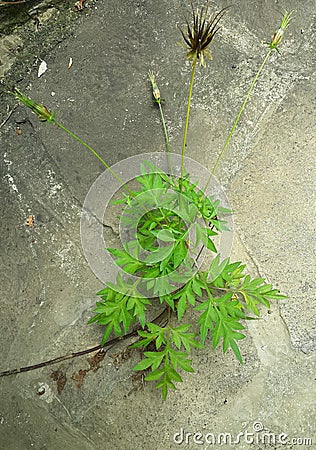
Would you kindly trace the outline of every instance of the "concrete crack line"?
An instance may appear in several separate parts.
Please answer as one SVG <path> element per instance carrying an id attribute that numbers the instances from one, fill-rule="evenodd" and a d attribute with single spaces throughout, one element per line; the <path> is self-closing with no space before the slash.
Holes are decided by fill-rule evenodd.
<path id="1" fill-rule="evenodd" d="M 43 209 L 43 210 L 47 212 L 52 216 L 54 217 L 54 219 L 61 227 L 63 229 L 65 228 L 62 222 L 59 217 L 61 216 L 54 210 L 55 209 L 50 208 L 47 204 L 42 201 L 40 197 L 39 197 L 35 194 L 33 197 L 34 200 L 39 203 L 39 204 Z"/>
<path id="2" fill-rule="evenodd" d="M 65 410 L 70 418 L 72 419 L 72 417 L 69 411 L 66 407 L 57 396 L 58 395 L 53 394 L 54 398 L 58 401 Z"/>
<path id="3" fill-rule="evenodd" d="M 106 224 L 95 215 L 97 214 L 93 213 L 90 209 L 83 207 L 82 206 L 82 211 L 86 212 L 89 215 L 93 218 L 95 219 L 98 224 L 102 225 L 103 228 L 107 228 L 111 229 L 114 235 L 118 236 L 118 232 L 115 230 L 111 224 Z"/>
<path id="4" fill-rule="evenodd" d="M 32 238 L 29 234 L 28 239 L 28 243 L 33 257 L 32 258 L 35 268 L 39 282 L 39 293 L 38 298 L 40 301 L 40 303 L 34 315 L 33 314 L 33 319 L 32 323 L 29 328 L 29 333 L 31 333 L 34 326 L 41 307 L 44 303 L 46 298 L 46 293 L 45 284 L 42 276 L 40 267 L 38 263 L 38 256 L 35 247 L 32 242 Z M 20 212 L 23 217 L 25 214 L 25 209 L 22 205 L 26 206 L 26 202 L 24 201 L 21 193 L 18 193 L 17 198 L 17 206 Z M 13 344 L 19 338 L 16 336 L 12 343 Z M 10 356 L 10 351 L 9 354 Z"/>
<path id="5" fill-rule="evenodd" d="M 38 297 L 40 301 L 40 303 L 34 315 L 33 314 L 33 319 L 32 323 L 29 328 L 29 333 L 32 333 L 33 329 L 34 328 L 36 324 L 36 320 L 39 314 L 41 308 L 44 304 L 46 299 L 46 291 L 44 279 L 43 279 L 40 267 L 38 263 L 38 256 L 36 250 L 30 241 L 30 244 L 31 250 L 34 256 L 34 258 L 33 259 L 37 274 L 40 286 L 40 292 Z"/>
<path id="6" fill-rule="evenodd" d="M 264 274 L 262 272 L 259 267 L 259 264 L 251 254 L 245 243 L 241 237 L 240 234 L 236 233 L 242 245 L 247 256 L 255 267 L 256 268 L 257 274 L 260 278 L 268 279 L 270 277 L 268 277 Z M 277 307 L 277 312 L 284 328 L 284 332 L 287 337 L 288 343 L 291 347 L 293 349 L 292 339 L 291 338 L 291 334 L 287 324 L 283 316 L 282 315 L 280 307 L 278 302 L 274 303 Z"/>
<path id="7" fill-rule="evenodd" d="M 91 443 L 95 446 L 96 446 L 96 443 L 84 433 L 79 429 L 77 427 L 76 430 L 77 431 L 83 436 L 87 439 L 87 441 Z"/>
<path id="8" fill-rule="evenodd" d="M 287 340 L 287 344 L 293 351 L 297 350 L 293 342 L 290 330 L 286 321 L 282 314 L 282 310 L 281 310 L 279 302 L 275 302 L 274 304 L 276 307 L 276 312 L 279 317 L 284 330 L 284 334 L 286 335 Z M 252 255 L 238 232 L 237 235 L 240 242 L 243 247 L 244 251 L 251 262 L 254 266 L 256 270 L 257 274 L 260 278 L 269 279 L 269 277 L 264 274 L 261 270 L 258 263 Z M 313 354 L 309 355 L 305 353 L 301 348 L 300 353 L 304 355 L 305 358 L 311 358 L 314 356 Z"/>
<path id="9" fill-rule="evenodd" d="M 256 270 L 257 274 L 260 278 L 267 278 L 261 271 L 259 267 L 259 264 L 251 254 L 250 250 L 247 247 L 241 236 L 238 232 L 236 232 L 237 236 L 241 243 L 243 247 L 244 251 L 249 259 L 254 266 Z"/>
<path id="10" fill-rule="evenodd" d="M 61 176 L 62 172 L 62 168 L 60 166 L 56 161 L 51 153 L 47 148 L 42 139 L 41 141 L 41 145 L 44 149 L 46 154 L 47 154 L 49 159 L 51 160 L 52 168 L 55 174 L 58 173 L 61 182 L 64 189 L 66 188 L 70 195 L 71 196 L 69 196 L 74 205 L 76 205 L 80 210 L 82 209 L 82 205 L 78 198 L 76 196 L 72 191 L 69 184 L 64 176 Z"/>
<path id="11" fill-rule="evenodd" d="M 112 225 L 108 224 L 106 224 L 102 221 L 91 211 L 83 206 L 79 200 L 76 196 L 72 191 L 67 181 L 64 177 L 61 177 L 61 181 L 64 187 L 69 191 L 71 198 L 72 204 L 77 206 L 81 212 L 84 211 L 88 213 L 90 215 L 101 225 L 105 228 L 109 228 L 112 230 L 113 234 L 118 235 L 118 232 L 114 229 Z M 59 170 L 57 172 L 61 173 L 61 169 L 50 152 L 48 150 L 43 142 L 41 142 L 41 144 L 45 150 L 52 162 L 55 167 L 55 168 Z M 58 215 L 50 209 L 48 207 L 47 209 L 54 217 L 58 219 Z M 39 199 L 37 199 L 40 204 L 44 207 L 44 210 L 46 208 L 43 204 Z M 59 222 L 62 226 L 63 228 L 63 226 L 59 220 Z"/>
<path id="12" fill-rule="evenodd" d="M 282 314 L 280 307 L 278 305 L 278 312 L 282 323 L 285 330 L 285 332 L 287 335 L 292 348 L 293 348 L 292 340 L 291 338 L 291 334 L 287 324 Z"/>

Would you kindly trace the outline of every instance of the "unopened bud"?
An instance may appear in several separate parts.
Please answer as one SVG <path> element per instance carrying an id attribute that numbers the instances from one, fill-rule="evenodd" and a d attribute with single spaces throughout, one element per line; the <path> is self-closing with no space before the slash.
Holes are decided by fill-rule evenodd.
<path id="1" fill-rule="evenodd" d="M 155 75 L 151 71 L 148 73 L 149 79 L 151 82 L 153 90 L 153 95 L 157 103 L 160 103 L 160 91 L 156 83 L 155 79 Z"/>
<path id="2" fill-rule="evenodd" d="M 292 17 L 293 11 L 289 12 L 285 11 L 284 15 L 281 22 L 280 26 L 274 34 L 271 39 L 271 42 L 267 44 L 269 45 L 270 49 L 274 49 L 278 52 L 278 46 L 282 40 L 284 35 L 284 33 L 288 26 L 290 22 Z"/>
<path id="3" fill-rule="evenodd" d="M 15 88 L 14 87 L 14 91 L 10 93 L 13 95 L 26 106 L 30 108 L 38 117 L 40 121 L 45 122 L 52 123 L 54 119 L 54 114 L 49 111 L 47 107 L 41 104 L 38 104 L 24 95 L 19 89 Z"/>

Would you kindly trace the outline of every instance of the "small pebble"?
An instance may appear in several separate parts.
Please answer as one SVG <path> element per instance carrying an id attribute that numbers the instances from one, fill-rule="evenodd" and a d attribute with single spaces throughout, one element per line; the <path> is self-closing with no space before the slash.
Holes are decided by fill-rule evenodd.
<path id="1" fill-rule="evenodd" d="M 41 386 L 39 387 L 37 392 L 39 396 L 43 395 L 46 391 L 45 392 L 45 387 L 43 386 Z"/>

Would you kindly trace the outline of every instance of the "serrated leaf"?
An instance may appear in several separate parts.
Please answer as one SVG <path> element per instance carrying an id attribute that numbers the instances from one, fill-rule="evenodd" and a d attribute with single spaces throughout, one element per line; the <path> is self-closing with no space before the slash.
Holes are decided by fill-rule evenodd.
<path id="1" fill-rule="evenodd" d="M 146 346 L 153 340 L 149 338 L 148 338 L 146 339 L 145 339 L 138 341 L 131 345 L 130 344 L 130 348 L 136 348 L 141 347 L 146 348 Z"/>
<path id="2" fill-rule="evenodd" d="M 207 279 L 208 283 L 211 283 L 221 275 L 228 263 L 229 259 L 229 258 L 224 259 L 220 264 L 220 254 L 218 254 L 212 261 L 209 268 L 208 273 Z"/>
<path id="3" fill-rule="evenodd" d="M 113 327 L 113 325 L 111 324 L 107 326 L 103 335 L 102 339 L 101 346 L 105 346 L 104 345 L 107 341 L 112 331 Z"/>
<path id="4" fill-rule="evenodd" d="M 170 368 L 168 372 L 169 375 L 171 379 L 177 382 L 181 382 L 183 381 L 179 373 L 171 367 Z"/>
<path id="5" fill-rule="evenodd" d="M 177 245 L 174 246 L 173 252 L 174 268 L 176 268 L 182 263 L 186 256 L 187 252 L 187 249 L 184 240 L 180 240 Z"/>
<path id="6" fill-rule="evenodd" d="M 198 279 L 197 276 L 195 276 L 192 281 L 192 283 L 191 285 L 194 292 L 194 293 L 200 297 L 202 297 L 202 288 L 204 288 L 204 285 L 201 280 Z"/>
<path id="7" fill-rule="evenodd" d="M 171 254 L 174 248 L 167 246 L 163 247 L 160 247 L 157 251 L 153 252 L 149 255 L 146 257 L 145 262 L 148 264 L 154 264 L 163 260 Z"/>
<path id="8" fill-rule="evenodd" d="M 242 364 L 243 362 L 242 357 L 240 353 L 240 351 L 238 347 L 238 346 L 234 340 L 230 340 L 230 345 L 238 361 Z"/>
<path id="9" fill-rule="evenodd" d="M 157 381 L 163 375 L 164 371 L 164 369 L 158 369 L 154 371 L 147 375 L 146 374 L 145 380 L 148 381 Z"/>
<path id="10" fill-rule="evenodd" d="M 216 311 L 213 304 L 214 300 L 209 298 L 194 309 L 197 311 L 204 310 L 204 311 L 201 315 L 198 320 L 198 322 L 200 326 L 200 331 L 201 343 L 204 344 L 209 330 L 212 331 L 214 328 L 214 322 L 216 322 L 218 318 L 217 315 Z"/>
<path id="11" fill-rule="evenodd" d="M 144 352 L 144 354 L 147 358 L 151 359 L 152 363 L 152 370 L 155 371 L 160 365 L 162 361 L 165 356 L 165 352 L 163 351 L 161 352 Z"/>
<path id="12" fill-rule="evenodd" d="M 236 332 L 232 332 L 232 334 L 231 335 L 234 340 L 241 340 L 245 338 L 246 336 L 244 334 Z"/>
<path id="13" fill-rule="evenodd" d="M 158 239 L 163 241 L 164 242 L 174 242 L 175 240 L 174 236 L 173 236 L 172 232 L 167 229 L 162 229 L 164 230 L 158 230 L 156 235 Z"/>
<path id="14" fill-rule="evenodd" d="M 204 245 L 205 245 L 207 249 L 211 250 L 213 252 L 217 253 L 217 251 L 214 243 L 211 238 L 212 235 L 216 235 L 218 233 L 216 233 L 211 230 L 201 226 L 202 225 L 196 224 L 196 246 L 201 240 Z"/>
<path id="15" fill-rule="evenodd" d="M 156 349 L 158 350 L 161 346 L 161 345 L 166 343 L 165 332 L 165 331 L 162 327 L 158 333 L 156 340 Z"/>
<path id="16" fill-rule="evenodd" d="M 93 317 L 88 320 L 87 324 L 91 324 L 97 322 L 98 322 L 98 317 L 97 315 Z"/>
<path id="17" fill-rule="evenodd" d="M 202 241 L 202 237 L 203 233 L 201 225 L 197 223 L 195 226 L 196 238 L 195 246 L 196 246 Z"/>
<path id="18" fill-rule="evenodd" d="M 191 346 L 195 348 L 201 348 L 204 346 L 197 340 L 196 339 L 197 335 L 194 333 L 187 332 L 191 326 L 190 324 L 183 324 L 178 327 L 177 327 L 171 329 L 172 335 L 172 341 L 176 346 L 179 350 L 183 344 L 187 352 L 189 352 L 191 347 Z"/>
<path id="19" fill-rule="evenodd" d="M 159 333 L 162 329 L 162 328 L 154 323 L 150 322 L 149 322 L 146 324 L 148 328 L 151 332 L 152 333 Z"/>
<path id="20" fill-rule="evenodd" d="M 172 364 L 173 365 L 175 369 L 179 366 L 184 370 L 188 372 L 194 372 L 194 370 L 191 366 L 190 364 L 192 361 L 188 359 L 187 360 L 188 354 L 186 353 L 173 350 L 169 350 L 171 351 L 169 353 Z"/>
<path id="21" fill-rule="evenodd" d="M 137 364 L 133 367 L 133 370 L 138 371 L 145 370 L 151 366 L 152 365 L 152 361 L 150 359 L 146 358 L 145 358 L 142 360 Z"/>
<path id="22" fill-rule="evenodd" d="M 182 292 L 184 293 L 181 295 L 179 300 L 177 304 L 177 309 L 178 321 L 180 322 L 186 310 L 187 304 L 187 299 L 186 292 Z"/>
<path id="23" fill-rule="evenodd" d="M 142 327 L 143 328 L 144 328 L 146 320 L 145 319 L 145 312 L 147 309 L 145 305 L 151 305 L 151 303 L 148 299 L 144 297 L 139 296 L 137 297 L 130 297 L 127 302 L 127 310 L 132 310 L 133 317 L 137 317 Z"/>
<path id="24" fill-rule="evenodd" d="M 224 337 L 225 333 L 223 325 L 221 320 L 219 320 L 216 325 L 214 330 L 212 334 L 212 346 L 214 350 L 217 346 L 219 342 L 221 337 Z"/>

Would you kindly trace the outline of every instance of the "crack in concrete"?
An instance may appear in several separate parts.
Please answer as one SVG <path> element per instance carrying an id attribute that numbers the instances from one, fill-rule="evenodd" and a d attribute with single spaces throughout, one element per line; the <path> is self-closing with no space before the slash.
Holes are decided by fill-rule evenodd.
<path id="1" fill-rule="evenodd" d="M 254 266 L 257 273 L 258 277 L 263 278 L 267 278 L 261 271 L 259 267 L 259 264 L 252 255 L 250 251 L 247 247 L 244 241 L 241 236 L 241 234 L 236 231 L 235 232 L 243 248 L 244 252 L 250 260 L 253 265 Z"/>
<path id="2" fill-rule="evenodd" d="M 107 228 L 110 229 L 115 236 L 118 236 L 119 234 L 113 227 L 111 224 L 106 224 L 97 217 L 95 213 L 94 213 L 89 209 L 85 207 L 82 207 L 82 211 L 86 212 L 89 215 L 99 224 L 102 225 L 103 228 Z"/>

